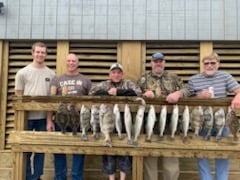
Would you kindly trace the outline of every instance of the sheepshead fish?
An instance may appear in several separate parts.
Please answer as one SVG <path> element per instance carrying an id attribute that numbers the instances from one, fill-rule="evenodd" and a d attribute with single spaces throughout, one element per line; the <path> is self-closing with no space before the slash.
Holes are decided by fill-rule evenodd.
<path id="1" fill-rule="evenodd" d="M 211 106 L 208 107 L 204 110 L 203 115 L 204 122 L 203 127 L 207 132 L 207 133 L 204 138 L 206 140 L 210 140 L 211 134 L 211 132 L 213 128 L 214 119 L 213 115 L 213 111 Z"/>
<path id="2" fill-rule="evenodd" d="M 156 121 L 156 118 L 155 109 L 153 105 L 150 105 L 149 112 L 148 110 L 148 115 L 146 125 L 146 140 L 147 142 L 151 142 L 151 137 L 153 133 L 153 129 Z"/>
<path id="3" fill-rule="evenodd" d="M 131 145 L 132 143 L 132 131 L 131 133 L 132 129 L 132 117 L 129 105 L 127 104 L 125 104 L 124 111 L 124 122 L 127 135 L 128 139 L 127 143 Z"/>
<path id="4" fill-rule="evenodd" d="M 171 138 L 174 139 L 175 133 L 177 129 L 179 117 L 179 109 L 177 104 L 175 105 L 173 105 L 173 109 L 171 117 L 171 121 L 170 125 L 171 129 Z"/>
<path id="5" fill-rule="evenodd" d="M 86 133 L 90 126 L 90 122 L 91 116 L 90 110 L 86 105 L 82 105 L 80 113 L 80 123 L 82 132 L 81 139 L 85 141 L 87 141 L 88 140 L 87 135 L 87 133 Z"/>
<path id="6" fill-rule="evenodd" d="M 238 135 L 240 128 L 240 119 L 236 116 L 235 112 L 230 108 L 232 107 L 229 107 L 228 112 L 226 118 L 226 124 L 228 129 L 229 129 L 233 136 L 233 142 L 238 142 L 239 138 L 238 139 Z"/>
<path id="7" fill-rule="evenodd" d="M 60 103 L 57 109 L 55 118 L 56 122 L 61 129 L 61 132 L 64 133 L 65 133 L 70 120 L 70 117 L 69 112 L 66 107 L 63 103 Z"/>
<path id="8" fill-rule="evenodd" d="M 110 135 L 114 130 L 114 116 L 113 111 L 110 106 L 103 104 L 100 107 L 100 125 L 101 131 L 103 134 L 105 138 L 103 143 L 105 146 L 112 147 L 112 143 Z"/>
<path id="9" fill-rule="evenodd" d="M 194 131 L 194 137 L 200 136 L 199 135 L 199 133 L 202 127 L 203 123 L 203 110 L 201 106 L 195 106 L 192 111 L 191 114 L 191 127 Z"/>
<path id="10" fill-rule="evenodd" d="M 136 98 L 136 100 L 141 102 L 141 103 L 138 108 L 135 120 L 134 129 L 134 134 L 133 145 L 137 146 L 138 144 L 138 137 L 140 134 L 142 127 L 144 117 L 145 107 L 146 104 L 144 99 L 140 97 Z"/>
<path id="11" fill-rule="evenodd" d="M 80 114 L 76 106 L 74 106 L 76 105 L 72 103 L 68 105 L 68 108 L 70 116 L 69 126 L 71 127 L 73 135 L 76 135 L 77 133 L 77 129 L 79 128 L 80 124 Z"/>
<path id="12" fill-rule="evenodd" d="M 222 132 L 224 128 L 226 119 L 225 118 L 225 113 L 223 108 L 219 108 L 215 111 L 214 115 L 214 119 L 215 121 L 214 126 L 217 132 L 216 139 L 218 142 L 222 137 Z"/>
<path id="13" fill-rule="evenodd" d="M 99 107 L 96 105 L 92 105 L 91 110 L 91 115 L 90 124 L 92 128 L 93 133 L 93 137 L 96 141 L 97 139 L 98 141 L 99 137 L 100 124 L 99 120 L 100 122 L 99 117 Z"/>
<path id="14" fill-rule="evenodd" d="M 165 105 L 163 105 L 160 112 L 159 125 L 159 130 L 160 132 L 159 135 L 161 141 L 163 138 L 163 134 L 165 129 L 167 116 L 167 106 Z"/>
<path id="15" fill-rule="evenodd" d="M 118 104 L 115 104 L 113 108 L 113 113 L 115 118 L 114 119 L 115 124 L 115 128 L 118 134 L 119 139 L 122 139 L 123 138 L 122 131 L 122 123 L 121 116 Z"/>
<path id="16" fill-rule="evenodd" d="M 183 112 L 182 117 L 182 127 L 184 135 L 183 136 L 183 143 L 187 143 L 188 142 L 188 138 L 187 134 L 189 129 L 190 120 L 190 116 L 189 107 L 186 105 Z"/>

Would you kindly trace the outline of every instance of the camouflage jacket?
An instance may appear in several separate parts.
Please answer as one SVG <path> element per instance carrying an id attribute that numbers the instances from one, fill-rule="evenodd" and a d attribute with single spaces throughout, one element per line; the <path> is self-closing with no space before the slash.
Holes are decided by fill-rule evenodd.
<path id="1" fill-rule="evenodd" d="M 175 74 L 172 74 L 166 71 L 165 70 L 163 74 L 160 78 L 151 73 L 153 72 L 149 72 L 141 76 L 137 83 L 141 88 L 143 93 L 148 90 L 152 90 L 155 94 L 156 97 L 162 96 L 163 97 L 167 96 L 169 94 L 179 90 L 183 92 L 184 96 L 189 96 L 190 93 L 189 92 L 187 85 L 184 84 L 180 77 Z"/>
<path id="2" fill-rule="evenodd" d="M 120 91 L 123 90 L 133 90 L 137 96 L 140 96 L 142 93 L 141 88 L 131 81 L 129 80 L 123 80 L 119 83 L 114 83 L 110 80 L 105 80 L 107 81 L 103 81 L 96 85 L 97 86 L 92 87 L 89 93 L 89 95 L 95 95 L 97 91 L 102 90 L 106 92 L 111 88 L 116 87 L 114 88 L 118 88 L 116 89 Z M 119 95 L 121 94 L 116 94 Z M 107 95 L 106 93 L 105 95 Z M 124 95 L 123 93 L 122 95 Z"/>

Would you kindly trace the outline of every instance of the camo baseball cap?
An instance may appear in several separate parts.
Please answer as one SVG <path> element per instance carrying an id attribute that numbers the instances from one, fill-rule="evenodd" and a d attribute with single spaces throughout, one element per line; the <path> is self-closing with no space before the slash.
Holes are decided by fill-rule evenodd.
<path id="1" fill-rule="evenodd" d="M 110 70 L 111 71 L 114 69 L 118 68 L 119 69 L 122 71 L 123 71 L 123 69 L 122 65 L 118 63 L 115 63 L 111 65 Z"/>
<path id="2" fill-rule="evenodd" d="M 164 54 L 160 53 L 154 53 L 152 56 L 152 60 L 154 61 L 159 59 L 164 60 L 164 56 L 165 58 Z"/>

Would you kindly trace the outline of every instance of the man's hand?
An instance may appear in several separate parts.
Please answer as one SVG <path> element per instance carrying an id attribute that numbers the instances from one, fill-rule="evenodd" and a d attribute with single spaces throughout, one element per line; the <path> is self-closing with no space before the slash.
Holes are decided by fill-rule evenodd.
<path id="1" fill-rule="evenodd" d="M 166 98 L 166 101 L 169 103 L 173 103 L 171 104 L 178 102 L 179 98 L 183 97 L 183 93 L 180 91 L 176 91 L 174 92 L 169 94 Z"/>
<path id="2" fill-rule="evenodd" d="M 151 98 L 155 97 L 155 94 L 152 92 L 154 91 L 148 90 L 143 94 L 143 97 L 147 97 Z"/>
<path id="3" fill-rule="evenodd" d="M 198 93 L 196 97 L 201 98 L 211 98 L 212 94 L 209 90 L 205 90 L 201 91 L 199 94 Z"/>
<path id="4" fill-rule="evenodd" d="M 108 94 L 114 96 L 118 95 L 117 94 L 117 88 L 111 88 L 108 90 Z"/>

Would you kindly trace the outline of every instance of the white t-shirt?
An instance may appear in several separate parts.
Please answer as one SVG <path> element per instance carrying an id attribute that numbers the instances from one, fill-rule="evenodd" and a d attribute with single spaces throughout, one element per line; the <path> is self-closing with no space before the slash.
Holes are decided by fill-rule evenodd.
<path id="1" fill-rule="evenodd" d="M 41 68 L 37 68 L 32 66 L 32 64 L 30 64 L 25 67 L 19 70 L 16 75 L 15 80 L 15 90 L 23 90 L 23 95 L 38 96 L 47 96 L 49 93 L 50 83 L 53 77 L 55 76 L 55 72 L 47 67 Z M 46 112 L 44 111 L 32 111 L 28 113 L 28 119 L 45 119 L 46 117 Z"/>

